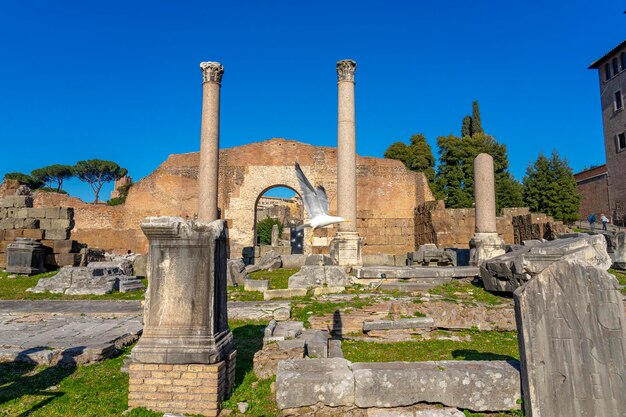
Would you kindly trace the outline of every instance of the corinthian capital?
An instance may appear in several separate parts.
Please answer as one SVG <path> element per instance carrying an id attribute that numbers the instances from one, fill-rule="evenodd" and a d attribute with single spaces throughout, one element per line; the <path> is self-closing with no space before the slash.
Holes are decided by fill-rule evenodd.
<path id="1" fill-rule="evenodd" d="M 354 77 L 356 69 L 356 62 L 352 60 L 342 60 L 337 62 L 336 66 L 337 70 L 338 81 L 354 81 Z"/>
<path id="2" fill-rule="evenodd" d="M 218 62 L 201 62 L 200 65 L 203 77 L 203 83 L 210 82 L 214 82 L 218 84 L 221 84 L 221 82 L 224 71 L 223 65 Z"/>

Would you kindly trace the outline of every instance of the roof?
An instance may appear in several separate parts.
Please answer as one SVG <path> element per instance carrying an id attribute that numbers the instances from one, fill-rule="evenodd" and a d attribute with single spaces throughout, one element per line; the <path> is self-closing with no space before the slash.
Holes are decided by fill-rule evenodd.
<path id="1" fill-rule="evenodd" d="M 603 61 L 609 56 L 611 55 L 621 48 L 626 46 L 626 40 L 625 40 L 611 50 L 600 58 L 598 59 L 589 66 L 588 69 L 598 69 Z"/>

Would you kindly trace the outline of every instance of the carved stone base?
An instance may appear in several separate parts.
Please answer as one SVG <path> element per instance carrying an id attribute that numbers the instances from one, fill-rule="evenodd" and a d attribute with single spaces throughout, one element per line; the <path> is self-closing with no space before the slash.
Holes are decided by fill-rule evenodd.
<path id="1" fill-rule="evenodd" d="M 362 258 L 361 254 L 362 248 L 362 240 L 357 232 L 338 232 L 332 240 L 330 244 L 330 255 L 335 264 L 342 266 L 362 266 Z"/>
<path id="2" fill-rule="evenodd" d="M 228 248 L 226 222 L 219 220 L 207 224 L 174 217 L 148 217 L 140 224 L 149 241 L 148 266 L 147 272 L 149 283 L 144 310 L 144 328 L 142 337 L 130 354 L 134 363 L 147 363 L 182 364 L 197 363 L 208 364 L 223 361 L 234 348 L 232 334 L 228 326 L 226 304 L 226 280 Z"/>
<path id="3" fill-rule="evenodd" d="M 497 233 L 475 233 L 469 243 L 470 247 L 470 263 L 475 266 L 478 266 L 482 263 L 487 260 L 505 253 L 505 245 L 503 240 L 499 237 Z"/>

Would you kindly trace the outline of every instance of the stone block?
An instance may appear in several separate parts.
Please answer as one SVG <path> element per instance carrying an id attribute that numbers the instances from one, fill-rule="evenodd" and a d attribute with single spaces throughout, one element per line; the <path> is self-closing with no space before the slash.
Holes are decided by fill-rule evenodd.
<path id="1" fill-rule="evenodd" d="M 298 269 L 304 266 L 307 256 L 302 254 L 291 254 L 287 255 L 281 255 L 282 267 L 286 269 Z"/>
<path id="2" fill-rule="evenodd" d="M 333 265 L 332 257 L 331 259 L 330 256 L 321 254 L 314 254 L 306 256 L 304 265 L 309 266 L 320 266 Z"/>
<path id="3" fill-rule="evenodd" d="M 626 317 L 617 279 L 605 271 L 590 265 L 582 257 L 561 260 L 553 263 L 539 273 L 534 278 L 514 292 L 516 319 L 522 366 L 522 384 L 526 415 L 559 417 L 572 416 L 626 416 Z"/>
<path id="4" fill-rule="evenodd" d="M 291 289 L 301 288 L 308 289 L 324 285 L 326 281 L 324 266 L 317 266 L 305 265 L 295 274 L 289 277 L 288 282 L 288 287 Z M 309 255 L 312 256 L 319 256 L 317 255 Z"/>
<path id="5" fill-rule="evenodd" d="M 307 292 L 307 288 L 298 288 L 296 289 L 278 289 L 266 290 L 264 293 L 264 300 L 285 299 L 295 297 L 301 297 L 306 296 Z"/>
<path id="6" fill-rule="evenodd" d="M 15 219 L 11 218 L 3 218 L 5 219 L 0 219 L 0 229 L 5 230 L 10 229 L 14 229 L 15 227 Z"/>
<path id="7" fill-rule="evenodd" d="M 534 244 L 529 247 L 524 247 L 496 257 L 489 260 L 482 265 L 480 273 L 485 288 L 490 291 L 512 292 L 553 263 L 560 260 L 578 259 L 605 270 L 611 266 L 612 261 L 607 252 L 605 238 L 601 235 L 584 236 L 568 238 Z"/>
<path id="8" fill-rule="evenodd" d="M 146 255 L 138 254 L 133 261 L 132 268 L 133 266 L 133 274 L 139 277 L 147 277 L 147 257 Z"/>
<path id="9" fill-rule="evenodd" d="M 328 343 L 329 335 L 327 331 L 314 329 L 307 329 L 302 331 L 302 334 L 298 337 L 305 340 L 306 354 L 308 357 L 315 358 L 328 358 Z"/>
<path id="10" fill-rule="evenodd" d="M 58 219 L 60 216 L 60 207 L 46 207 L 45 210 L 45 217 L 48 219 Z"/>
<path id="11" fill-rule="evenodd" d="M 72 221 L 68 219 L 47 219 L 49 220 L 47 229 L 71 229 L 73 226 L 73 221 Z"/>
<path id="12" fill-rule="evenodd" d="M 332 287 L 341 286 L 348 286 L 352 284 L 352 281 L 349 275 L 345 272 L 345 267 L 341 266 L 324 266 L 325 278 L 325 284 Z"/>
<path id="13" fill-rule="evenodd" d="M 45 250 L 43 246 L 37 239 L 18 238 L 15 242 L 7 245 L 7 261 L 6 272 L 29 275 L 33 275 L 45 272 L 46 270 L 44 266 L 45 258 Z"/>
<path id="14" fill-rule="evenodd" d="M 614 234 L 614 248 L 612 256 L 613 268 L 622 270 L 626 270 L 626 232 L 621 231 Z"/>
<path id="15" fill-rule="evenodd" d="M 313 293 L 314 296 L 319 296 L 329 294 L 343 293 L 346 289 L 345 286 L 329 286 L 327 287 L 322 287 L 314 288 Z"/>
<path id="16" fill-rule="evenodd" d="M 28 238 L 40 240 L 43 239 L 44 233 L 44 231 L 40 229 L 24 229 L 22 235 L 24 238 Z"/>
<path id="17" fill-rule="evenodd" d="M 57 265 L 62 266 L 76 266 L 80 265 L 80 254 L 72 253 L 66 253 L 62 254 L 54 254 L 55 260 Z"/>
<path id="18" fill-rule="evenodd" d="M 270 342 L 281 341 L 295 338 L 301 335 L 304 328 L 303 322 L 299 321 L 284 321 L 278 322 L 275 320 L 271 320 L 264 330 L 264 334 L 263 341 L 264 345 Z"/>
<path id="19" fill-rule="evenodd" d="M 79 248 L 77 242 L 73 240 L 52 240 L 52 247 L 53 253 L 58 254 L 67 254 L 73 252 L 77 252 Z"/>
<path id="20" fill-rule="evenodd" d="M 46 209 L 44 208 L 30 208 L 29 211 L 29 215 L 28 217 L 39 219 L 45 219 L 46 215 Z"/>
<path id="21" fill-rule="evenodd" d="M 15 213 L 14 217 L 17 219 L 25 219 L 31 217 L 29 211 L 31 209 L 25 208 L 20 208 L 16 210 Z"/>
<path id="22" fill-rule="evenodd" d="M 64 240 L 69 239 L 70 235 L 70 234 L 69 230 L 65 229 L 46 229 L 44 235 L 45 239 L 50 240 Z"/>
<path id="23" fill-rule="evenodd" d="M 16 219 L 15 222 L 15 228 L 18 229 L 18 228 L 23 229 L 36 229 L 40 227 L 39 220 L 39 219 L 26 218 L 24 219 Z"/>
<path id="24" fill-rule="evenodd" d="M 105 261 L 105 252 L 103 249 L 95 248 L 80 248 L 80 266 L 87 266 L 92 263 L 97 262 L 101 262 Z M 133 267 L 126 264 L 126 268 L 130 268 L 131 271 Z"/>
<path id="25" fill-rule="evenodd" d="M 381 330 L 404 329 L 430 328 L 434 327 L 434 320 L 430 317 L 417 317 L 413 318 L 406 318 L 395 320 L 385 320 L 363 321 L 363 332 L 367 332 L 373 330 Z"/>
<path id="26" fill-rule="evenodd" d="M 232 301 L 228 303 L 228 316 L 230 320 L 249 321 L 268 321 L 273 319 L 282 321 L 291 319 L 290 318 L 291 309 L 289 301 L 256 301 L 238 302 Z"/>
<path id="27" fill-rule="evenodd" d="M 2 206 L 6 208 L 20 208 L 33 207 L 33 200 L 32 196 L 24 195 L 16 195 L 12 196 L 5 196 L 2 200 Z"/>
<path id="28" fill-rule="evenodd" d="M 23 237 L 23 229 L 7 229 L 5 232 L 5 239 L 8 241 L 13 241 L 19 238 Z"/>
<path id="29" fill-rule="evenodd" d="M 244 279 L 243 285 L 245 291 L 257 291 L 262 292 L 269 289 L 269 281 L 267 280 L 260 280 Z"/>
<path id="30" fill-rule="evenodd" d="M 435 362 L 397 362 L 375 363 L 356 363 L 352 365 L 355 386 L 354 397 L 356 406 L 364 408 L 375 407 L 394 407 L 407 406 L 421 402 L 438 403 L 448 406 L 469 409 L 475 411 L 502 411 L 520 408 L 519 401 L 521 397 L 518 364 L 514 361 L 437 361 Z"/>
<path id="31" fill-rule="evenodd" d="M 294 408 L 312 405 L 319 403 L 333 407 L 345 405 L 350 405 L 354 403 L 354 379 L 350 370 L 350 362 L 340 358 L 324 359 L 286 360 L 279 362 L 276 377 L 276 400 L 279 409 Z"/>
<path id="32" fill-rule="evenodd" d="M 233 260 L 229 259 L 227 262 L 228 274 L 228 286 L 235 286 L 244 285 L 245 280 L 248 276 L 243 260 L 239 259 Z"/>
<path id="33" fill-rule="evenodd" d="M 268 253 L 264 254 L 256 264 L 246 266 L 246 272 L 250 273 L 261 270 L 274 270 L 280 268 L 282 264 L 280 255 L 273 251 L 269 251 Z"/>
<path id="34" fill-rule="evenodd" d="M 331 358 L 344 358 L 341 346 L 341 340 L 335 339 L 331 340 L 328 340 L 328 357 Z"/>
<path id="35" fill-rule="evenodd" d="M 74 208 L 70 207 L 60 207 L 59 210 L 58 218 L 60 219 L 67 220 L 73 220 L 74 216 Z"/>

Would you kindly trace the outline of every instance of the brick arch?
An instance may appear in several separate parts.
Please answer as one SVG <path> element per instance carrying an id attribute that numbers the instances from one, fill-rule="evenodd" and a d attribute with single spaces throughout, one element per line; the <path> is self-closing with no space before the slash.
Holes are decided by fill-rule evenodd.
<path id="1" fill-rule="evenodd" d="M 256 206 L 260 197 L 271 188 L 280 187 L 285 187 L 293 190 L 299 194 L 299 186 L 293 165 L 276 165 L 270 166 L 252 165 L 248 166 L 242 182 L 238 189 L 237 196 L 231 196 L 228 202 L 223 209 L 223 217 L 230 221 L 229 229 L 231 248 L 240 248 L 254 246 L 256 215 Z M 310 166 L 302 166 L 303 171 L 313 184 L 317 184 L 315 171 Z M 305 243 L 305 253 L 310 250 Z"/>

